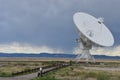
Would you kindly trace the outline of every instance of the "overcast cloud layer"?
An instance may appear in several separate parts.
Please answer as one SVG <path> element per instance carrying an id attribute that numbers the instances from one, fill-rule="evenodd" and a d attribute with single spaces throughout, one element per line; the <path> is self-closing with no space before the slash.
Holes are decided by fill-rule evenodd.
<path id="1" fill-rule="evenodd" d="M 15 43 L 23 44 L 27 44 L 35 46 L 40 46 L 38 47 L 46 46 L 55 50 L 59 49 L 65 52 L 66 53 L 72 53 L 73 50 L 76 45 L 75 40 L 77 38 L 77 34 L 75 30 L 75 26 L 72 19 L 74 13 L 79 11 L 88 13 L 96 17 L 104 17 L 105 22 L 104 22 L 106 25 L 111 31 L 112 32 L 115 39 L 115 45 L 119 45 L 120 43 L 120 9 L 119 11 L 120 5 L 120 0 L 0 0 L 0 43 L 2 46 L 5 45 L 11 44 L 17 42 Z"/>

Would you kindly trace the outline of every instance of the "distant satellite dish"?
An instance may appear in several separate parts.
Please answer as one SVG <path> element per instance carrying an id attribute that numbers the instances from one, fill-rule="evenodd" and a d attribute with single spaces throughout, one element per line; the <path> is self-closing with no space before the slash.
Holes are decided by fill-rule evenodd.
<path id="1" fill-rule="evenodd" d="M 95 63 L 95 60 L 93 56 L 91 55 L 89 51 L 92 47 L 94 45 L 106 47 L 111 46 L 114 44 L 114 40 L 113 36 L 109 30 L 103 23 L 104 22 L 103 18 L 96 18 L 86 13 L 80 12 L 78 12 L 74 14 L 73 19 L 74 22 L 78 31 L 80 36 L 78 40 L 77 40 L 80 46 L 81 48 L 82 46 L 82 53 L 79 55 L 78 55 L 76 59 L 80 60 L 81 59 L 85 59 L 88 63 L 88 60 L 93 60 Z"/>

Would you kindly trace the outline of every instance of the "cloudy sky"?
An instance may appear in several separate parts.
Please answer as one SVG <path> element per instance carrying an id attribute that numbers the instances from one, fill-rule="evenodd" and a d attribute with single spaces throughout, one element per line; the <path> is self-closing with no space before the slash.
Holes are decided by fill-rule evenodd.
<path id="1" fill-rule="evenodd" d="M 75 26 L 73 22 L 73 15 L 74 13 L 79 11 L 88 13 L 96 17 L 104 17 L 104 22 L 106 25 L 111 31 L 112 32 L 115 39 L 115 42 L 114 47 L 118 46 L 119 48 L 120 40 L 120 9 L 119 11 L 120 5 L 120 0 L 0 0 L 0 52 L 8 52 L 6 53 L 18 52 L 35 53 L 46 52 L 55 53 L 53 52 L 60 53 L 72 53 L 76 45 L 75 40 L 78 36 L 76 30 L 75 31 Z"/>

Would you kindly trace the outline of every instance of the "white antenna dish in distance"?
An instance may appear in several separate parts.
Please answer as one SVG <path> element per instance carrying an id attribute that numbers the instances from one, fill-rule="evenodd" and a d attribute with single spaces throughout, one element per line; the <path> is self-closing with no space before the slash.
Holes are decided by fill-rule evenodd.
<path id="1" fill-rule="evenodd" d="M 96 18 L 88 14 L 80 12 L 78 12 L 74 14 L 73 19 L 76 26 L 78 30 L 79 31 L 86 37 L 94 43 L 95 43 L 101 46 L 112 46 L 114 43 L 114 39 L 111 33 L 108 29 L 103 23 L 102 19 L 100 18 Z"/>
<path id="2" fill-rule="evenodd" d="M 103 18 L 96 18 L 86 13 L 80 12 L 78 12 L 74 14 L 73 18 L 74 24 L 75 22 L 76 27 L 78 30 L 80 34 L 80 37 L 78 41 L 80 42 L 80 46 L 81 44 L 83 48 L 83 52 L 82 55 L 78 57 L 79 59 L 83 58 L 87 60 L 88 61 L 89 59 L 93 59 L 94 61 L 93 55 L 92 57 L 89 51 L 89 48 L 90 50 L 93 44 L 100 46 L 105 46 L 103 47 L 112 46 L 114 44 L 114 40 L 113 36 L 109 30 L 103 23 Z"/>

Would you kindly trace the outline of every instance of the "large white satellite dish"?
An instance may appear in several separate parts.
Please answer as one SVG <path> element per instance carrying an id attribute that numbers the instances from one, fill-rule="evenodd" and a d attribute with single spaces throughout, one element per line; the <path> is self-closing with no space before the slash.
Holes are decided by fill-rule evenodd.
<path id="1" fill-rule="evenodd" d="M 73 19 L 74 22 L 78 31 L 80 36 L 77 40 L 77 41 L 79 44 L 80 48 L 82 48 L 82 51 L 80 55 L 78 55 L 76 59 L 80 60 L 81 59 L 85 59 L 88 63 L 88 60 L 93 60 L 95 63 L 95 61 L 94 57 L 90 54 L 89 50 L 91 49 L 93 45 L 96 45 L 105 47 L 112 46 L 114 44 L 114 40 L 113 36 L 109 30 L 103 23 L 103 18 L 96 18 L 86 13 L 80 12 L 78 12 L 74 14 Z"/>

